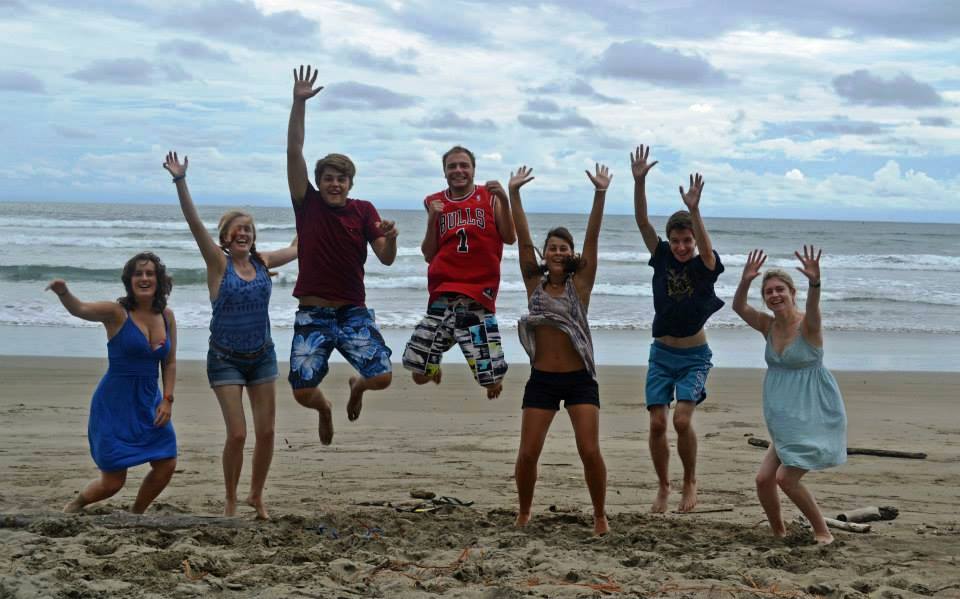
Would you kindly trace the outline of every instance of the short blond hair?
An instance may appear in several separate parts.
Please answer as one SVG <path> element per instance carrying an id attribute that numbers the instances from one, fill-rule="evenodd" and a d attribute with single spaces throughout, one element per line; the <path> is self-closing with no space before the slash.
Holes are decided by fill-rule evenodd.
<path id="1" fill-rule="evenodd" d="M 796 302 L 796 287 L 792 277 L 787 271 L 777 268 L 776 268 L 765 271 L 762 278 L 761 291 L 762 294 L 768 280 L 773 279 L 780 279 L 789 289 L 794 300 L 794 305 Z"/>

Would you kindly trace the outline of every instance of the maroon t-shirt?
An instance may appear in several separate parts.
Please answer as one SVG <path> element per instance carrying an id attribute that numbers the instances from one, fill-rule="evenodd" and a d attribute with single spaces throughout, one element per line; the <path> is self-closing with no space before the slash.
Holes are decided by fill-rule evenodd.
<path id="1" fill-rule="evenodd" d="M 381 220 L 376 208 L 369 202 L 356 199 L 348 199 L 344 207 L 331 207 L 326 204 L 316 189 L 309 184 L 301 206 L 294 205 L 298 243 L 298 255 L 299 273 L 293 293 L 294 297 L 315 296 L 334 301 L 341 301 L 360 306 L 365 305 L 364 265 L 367 255 L 367 243 L 384 235 L 375 225 Z"/>

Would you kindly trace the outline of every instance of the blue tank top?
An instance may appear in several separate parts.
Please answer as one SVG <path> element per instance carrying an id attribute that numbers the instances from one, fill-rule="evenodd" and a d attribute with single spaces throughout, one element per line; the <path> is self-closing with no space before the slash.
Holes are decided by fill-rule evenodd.
<path id="1" fill-rule="evenodd" d="M 265 266 L 255 259 L 250 259 L 256 270 L 256 277 L 251 281 L 243 280 L 235 271 L 232 260 L 228 255 L 226 263 L 226 270 L 222 279 L 217 298 L 212 301 L 212 316 L 210 324 L 210 341 L 221 348 L 243 353 L 254 352 L 271 343 L 268 307 L 272 289 L 272 282 Z"/>

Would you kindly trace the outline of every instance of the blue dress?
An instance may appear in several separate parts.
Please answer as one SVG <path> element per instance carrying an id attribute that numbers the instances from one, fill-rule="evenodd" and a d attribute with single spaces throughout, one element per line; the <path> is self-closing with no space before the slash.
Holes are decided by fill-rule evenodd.
<path id="1" fill-rule="evenodd" d="M 782 464 L 808 470 L 818 470 L 846 463 L 846 434 L 847 422 L 843 400 L 837 382 L 822 361 L 824 349 L 813 346 L 800 334 L 778 355 L 773 348 L 771 335 L 768 331 L 765 355 L 768 368 L 763 385 L 763 414 L 776 453 Z"/>
<path id="2" fill-rule="evenodd" d="M 149 341 L 128 315 L 120 330 L 107 342 L 109 367 L 93 394 L 88 424 L 88 438 L 92 456 L 99 469 L 106 472 L 122 470 L 155 460 L 177 457 L 176 437 L 171 421 L 159 428 L 154 425 L 156 410 L 163 398 L 158 383 L 158 367 L 170 352 L 169 327 L 164 345 L 157 349 L 151 348 Z"/>

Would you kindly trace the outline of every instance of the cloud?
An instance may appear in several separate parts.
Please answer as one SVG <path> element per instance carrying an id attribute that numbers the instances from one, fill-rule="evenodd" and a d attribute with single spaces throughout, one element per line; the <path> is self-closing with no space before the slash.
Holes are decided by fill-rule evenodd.
<path id="1" fill-rule="evenodd" d="M 531 111 L 549 113 L 556 113 L 561 111 L 560 106 L 554 101 L 547 99 L 533 99 L 526 102 L 526 110 Z"/>
<path id="2" fill-rule="evenodd" d="M 708 103 L 696 103 L 688 107 L 690 111 L 698 113 L 709 113 L 714 110 L 712 105 Z"/>
<path id="3" fill-rule="evenodd" d="M 391 25 L 398 26 L 417 32 L 435 41 L 449 44 L 477 46 L 489 43 L 491 36 L 482 28 L 481 21 L 470 18 L 466 13 L 475 11 L 475 7 L 449 2 L 414 1 L 401 3 L 397 2 L 385 3 L 384 8 L 390 9 L 392 13 L 388 20 Z"/>
<path id="4" fill-rule="evenodd" d="M 563 114 L 558 116 L 545 116 L 527 113 L 518 115 L 517 119 L 523 125 L 529 128 L 541 130 L 559 130 L 575 128 L 593 128 L 593 123 L 586 118 L 578 114 L 574 109 L 570 109 Z"/>
<path id="5" fill-rule="evenodd" d="M 352 81 L 330 83 L 322 93 L 320 104 L 323 109 L 332 110 L 348 109 L 355 110 L 373 110 L 407 108 L 420 103 L 421 99 L 415 96 L 394 92 L 385 88 Z"/>
<path id="6" fill-rule="evenodd" d="M 845 116 L 836 116 L 831 120 L 791 121 L 780 123 L 765 123 L 765 136 L 770 137 L 789 137 L 809 139 L 845 135 L 874 136 L 889 132 L 893 125 L 869 121 L 852 120 Z"/>
<path id="7" fill-rule="evenodd" d="M 610 104 L 625 104 L 626 100 L 619 98 L 606 95 L 596 91 L 591 84 L 584 79 L 580 78 L 569 80 L 559 80 L 551 82 L 535 88 L 528 88 L 526 91 L 537 93 L 556 94 L 566 94 L 580 97 L 584 97 Z"/>
<path id="8" fill-rule="evenodd" d="M 420 127 L 436 129 L 457 129 L 461 130 L 482 129 L 492 130 L 497 128 L 495 123 L 491 119 L 475 120 L 461 116 L 448 109 L 431 115 L 413 124 Z"/>
<path id="9" fill-rule="evenodd" d="M 202 42 L 180 39 L 175 39 L 157 45 L 157 52 L 164 54 L 172 54 L 179 57 L 194 60 L 213 62 L 232 63 L 233 61 L 228 52 L 215 49 Z"/>
<path id="10" fill-rule="evenodd" d="M 0 91 L 16 91 L 32 93 L 45 93 L 45 84 L 41 80 L 29 73 L 23 71 L 7 70 L 0 70 Z"/>
<path id="11" fill-rule="evenodd" d="M 864 69 L 860 69 L 850 73 L 835 77 L 832 82 L 835 92 L 852 103 L 879 106 L 899 105 L 909 107 L 932 106 L 943 104 L 943 99 L 931 85 L 917 81 L 903 72 L 890 80 L 885 80 Z"/>
<path id="12" fill-rule="evenodd" d="M 18 0 L 0 0 L 0 15 L 10 17 L 14 17 L 23 15 L 29 12 L 26 6 Z"/>
<path id="13" fill-rule="evenodd" d="M 90 131 L 61 125 L 52 125 L 53 128 L 59 136 L 69 139 L 95 139 L 97 135 Z"/>
<path id="14" fill-rule="evenodd" d="M 939 116 L 932 116 L 928 117 L 920 117 L 919 121 L 921 125 L 933 127 L 948 127 L 952 126 L 952 121 L 950 118 Z"/>
<path id="15" fill-rule="evenodd" d="M 606 76 L 625 79 L 642 80 L 669 86 L 714 85 L 723 85 L 732 81 L 725 73 L 715 68 L 705 59 L 698 55 L 686 54 L 637 40 L 623 42 L 617 42 L 610 44 L 589 68 L 582 70 L 584 74 Z"/>
<path id="16" fill-rule="evenodd" d="M 192 76 L 176 64 L 165 64 L 158 66 L 143 59 L 121 59 L 96 60 L 86 67 L 70 74 L 70 77 L 89 83 L 110 83 L 124 85 L 150 85 L 156 82 L 162 77 L 173 82 L 192 80 Z"/>
<path id="17" fill-rule="evenodd" d="M 790 180 L 797 181 L 803 181 L 805 178 L 804 174 L 798 169 L 792 169 L 784 174 L 785 178 Z"/>
<path id="18" fill-rule="evenodd" d="M 419 72 L 416 66 L 412 64 L 401 62 L 392 57 L 375 55 L 360 47 L 354 46 L 348 46 L 339 53 L 352 65 L 373 70 L 393 73 L 408 74 L 418 74 Z"/>
<path id="19" fill-rule="evenodd" d="M 295 10 L 288 10 L 267 14 L 261 11 L 253 2 L 241 0 L 215 0 L 191 10 L 179 10 L 165 17 L 164 22 L 167 26 L 199 32 L 211 37 L 257 49 L 266 49 L 270 50 L 312 48 L 316 47 L 315 37 L 319 30 L 319 24 Z"/>

